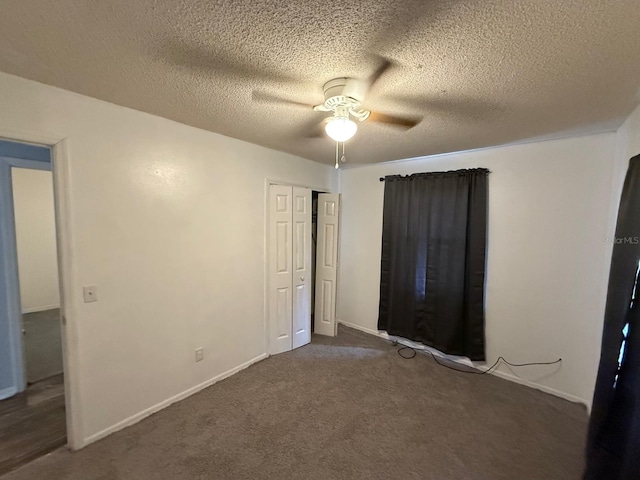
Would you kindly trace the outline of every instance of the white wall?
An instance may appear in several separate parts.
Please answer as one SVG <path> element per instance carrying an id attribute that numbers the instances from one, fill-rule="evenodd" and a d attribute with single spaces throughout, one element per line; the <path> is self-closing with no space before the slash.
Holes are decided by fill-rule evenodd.
<path id="1" fill-rule="evenodd" d="M 638 106 L 626 120 L 617 132 L 617 147 L 618 158 L 623 160 L 625 169 L 628 164 L 628 160 L 632 157 L 640 154 L 640 106 Z"/>
<path id="2" fill-rule="evenodd" d="M 72 382 L 74 421 L 79 445 L 96 439 L 157 405 L 265 354 L 264 276 L 265 178 L 336 191 L 337 175 L 327 166 L 5 74 L 0 74 L 0 131 L 32 132 L 67 139 L 70 162 L 66 176 L 69 203 L 70 275 L 67 335 L 77 354 Z M 82 285 L 97 285 L 99 302 L 84 304 L 82 300 Z M 204 346 L 204 362 L 194 363 L 194 348 Z"/>
<path id="3" fill-rule="evenodd" d="M 614 171 L 612 187 L 613 194 L 611 198 L 610 211 L 611 231 L 614 232 L 616 223 L 620 197 L 624 181 L 630 158 L 640 154 L 640 106 L 638 106 L 630 115 L 617 131 L 616 136 L 615 163 L 612 167 Z"/>
<path id="4" fill-rule="evenodd" d="M 384 185 L 378 178 L 387 175 L 481 167 L 489 168 L 489 210 L 486 291 L 486 323 L 487 359 L 490 365 L 501 355 L 516 363 L 564 359 L 560 367 L 529 367 L 516 370 L 527 382 L 572 399 L 590 404 L 597 371 L 610 251 L 604 237 L 610 236 L 614 154 L 616 134 L 610 133 L 590 136 L 503 147 L 382 164 L 344 170 L 340 179 L 343 196 L 338 311 L 340 320 L 372 331 L 376 330 L 378 311 L 383 193 Z M 499 370 L 508 376 L 514 373 L 503 366 Z"/>
<path id="5" fill-rule="evenodd" d="M 52 172 L 48 171 L 20 168 L 12 168 L 12 180 L 16 235 L 22 309 L 24 313 L 60 307 L 58 280 L 58 272 Z"/>

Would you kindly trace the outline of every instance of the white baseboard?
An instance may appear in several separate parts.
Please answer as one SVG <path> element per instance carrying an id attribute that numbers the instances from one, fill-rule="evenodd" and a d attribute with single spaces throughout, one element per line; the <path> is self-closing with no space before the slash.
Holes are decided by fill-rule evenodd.
<path id="1" fill-rule="evenodd" d="M 355 324 L 350 323 L 345 321 L 336 319 L 336 322 L 345 326 L 370 334 L 386 339 L 390 338 L 386 332 L 382 331 L 375 330 Z"/>
<path id="2" fill-rule="evenodd" d="M 146 409 L 115 424 L 97 433 L 85 438 L 79 448 L 82 448 L 103 438 L 115 432 L 132 425 L 155 413 L 208 387 L 268 357 L 266 352 L 242 364 L 212 378 L 200 384 L 190 388 L 180 393 Z"/>
<path id="3" fill-rule="evenodd" d="M 34 313 L 53 309 L 59 309 L 60 305 L 58 304 L 56 305 L 42 306 L 38 307 L 34 307 L 22 310 L 22 314 Z"/>
<path id="4" fill-rule="evenodd" d="M 541 384 L 530 381 L 509 373 L 497 370 L 492 370 L 491 374 L 513 382 L 521 384 L 567 400 L 576 403 L 584 404 L 589 412 L 591 405 L 587 400 L 581 398 Z M 486 370 L 489 368 L 477 366 L 475 368 L 482 370 Z"/>
<path id="5" fill-rule="evenodd" d="M 0 391 L 0 400 L 3 400 L 11 397 L 18 393 L 16 387 L 9 387 L 1 390 Z"/>
<path id="6" fill-rule="evenodd" d="M 375 330 L 340 320 L 336 321 L 348 327 L 382 338 L 394 340 L 403 345 L 406 345 L 419 350 L 425 350 L 437 356 L 462 365 L 471 366 L 479 370 L 486 371 L 490 367 L 481 365 L 476 365 L 465 357 L 450 356 L 429 347 L 400 337 L 390 336 L 386 332 Z M 540 390 L 544 392 L 576 403 L 580 403 L 586 406 L 589 412 L 591 408 L 591 402 L 576 396 L 552 388 L 547 386 L 524 379 L 512 374 L 497 370 L 494 370 L 489 373 L 507 380 Z"/>

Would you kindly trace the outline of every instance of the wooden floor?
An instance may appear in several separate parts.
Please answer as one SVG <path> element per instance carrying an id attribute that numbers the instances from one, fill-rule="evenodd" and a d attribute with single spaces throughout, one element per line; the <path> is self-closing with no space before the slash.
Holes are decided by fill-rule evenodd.
<path id="1" fill-rule="evenodd" d="M 27 390 L 11 398 L 0 401 L 0 475 L 66 444 L 66 424 L 63 375 L 57 375 L 29 386 Z"/>

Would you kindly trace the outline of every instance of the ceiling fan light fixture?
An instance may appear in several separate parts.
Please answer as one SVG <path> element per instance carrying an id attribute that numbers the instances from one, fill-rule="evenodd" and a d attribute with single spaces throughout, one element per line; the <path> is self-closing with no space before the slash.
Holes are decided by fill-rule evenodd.
<path id="1" fill-rule="evenodd" d="M 355 134 L 357 130 L 357 124 L 348 118 L 344 117 L 333 117 L 325 124 L 325 130 L 328 136 L 337 142 L 344 142 L 352 138 Z"/>

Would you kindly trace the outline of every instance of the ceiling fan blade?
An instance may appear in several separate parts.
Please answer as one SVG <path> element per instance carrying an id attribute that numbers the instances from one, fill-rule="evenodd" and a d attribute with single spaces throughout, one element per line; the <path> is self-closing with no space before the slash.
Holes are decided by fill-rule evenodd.
<path id="1" fill-rule="evenodd" d="M 376 55 L 376 57 L 380 60 L 380 64 L 376 70 L 369 76 L 368 81 L 368 88 L 370 89 L 382 76 L 389 68 L 393 65 L 391 61 L 383 57 Z"/>
<path id="2" fill-rule="evenodd" d="M 320 122 L 315 125 L 308 128 L 303 133 L 303 137 L 310 139 L 321 138 L 326 136 L 324 128 L 324 122 Z"/>
<path id="3" fill-rule="evenodd" d="M 421 117 L 405 117 L 385 114 L 377 112 L 372 112 L 366 120 L 369 121 L 396 126 L 407 129 L 410 129 L 414 127 L 419 124 L 422 119 Z"/>
<path id="4" fill-rule="evenodd" d="M 310 139 L 321 138 L 326 136 L 324 127 L 328 118 L 323 118 L 319 121 L 317 118 L 303 126 L 298 132 L 299 132 L 297 136 L 306 139 Z"/>
<path id="5" fill-rule="evenodd" d="M 280 96 L 268 93 L 259 91 L 252 91 L 252 100 L 257 103 L 277 104 L 287 106 L 291 106 L 300 107 L 308 109 L 313 109 L 314 105 L 309 104 L 301 102 L 294 101 Z"/>
<path id="6" fill-rule="evenodd" d="M 256 81 L 268 80 L 283 83 L 296 83 L 297 79 L 285 74 L 274 67 L 238 59 L 219 51 L 212 47 L 187 43 L 178 39 L 172 39 L 160 45 L 155 55 L 160 61 L 169 63 L 178 67 L 207 76 L 218 76 Z"/>
<path id="7" fill-rule="evenodd" d="M 383 3 L 379 3 L 381 7 L 374 16 L 375 28 L 367 50 L 377 52 L 386 52 L 407 40 L 415 41 L 416 37 L 430 31 L 443 17 L 447 13 L 459 2 L 455 1 L 445 1 L 405 0 L 400 2 L 385 2 L 386 7 L 382 7 Z"/>
<path id="8" fill-rule="evenodd" d="M 485 120 L 498 117 L 504 112 L 505 106 L 498 103 L 485 101 L 480 99 L 469 97 L 458 96 L 449 94 L 440 96 L 428 95 L 398 96 L 386 97 L 393 102 L 406 108 L 417 109 L 431 116 L 445 117 L 454 117 L 461 121 L 476 121 Z"/>
<path id="9" fill-rule="evenodd" d="M 307 132 L 304 136 L 304 138 L 313 139 L 317 138 L 321 138 L 325 136 L 325 133 L 323 129 L 321 129 L 318 125 L 318 127 Z"/>

